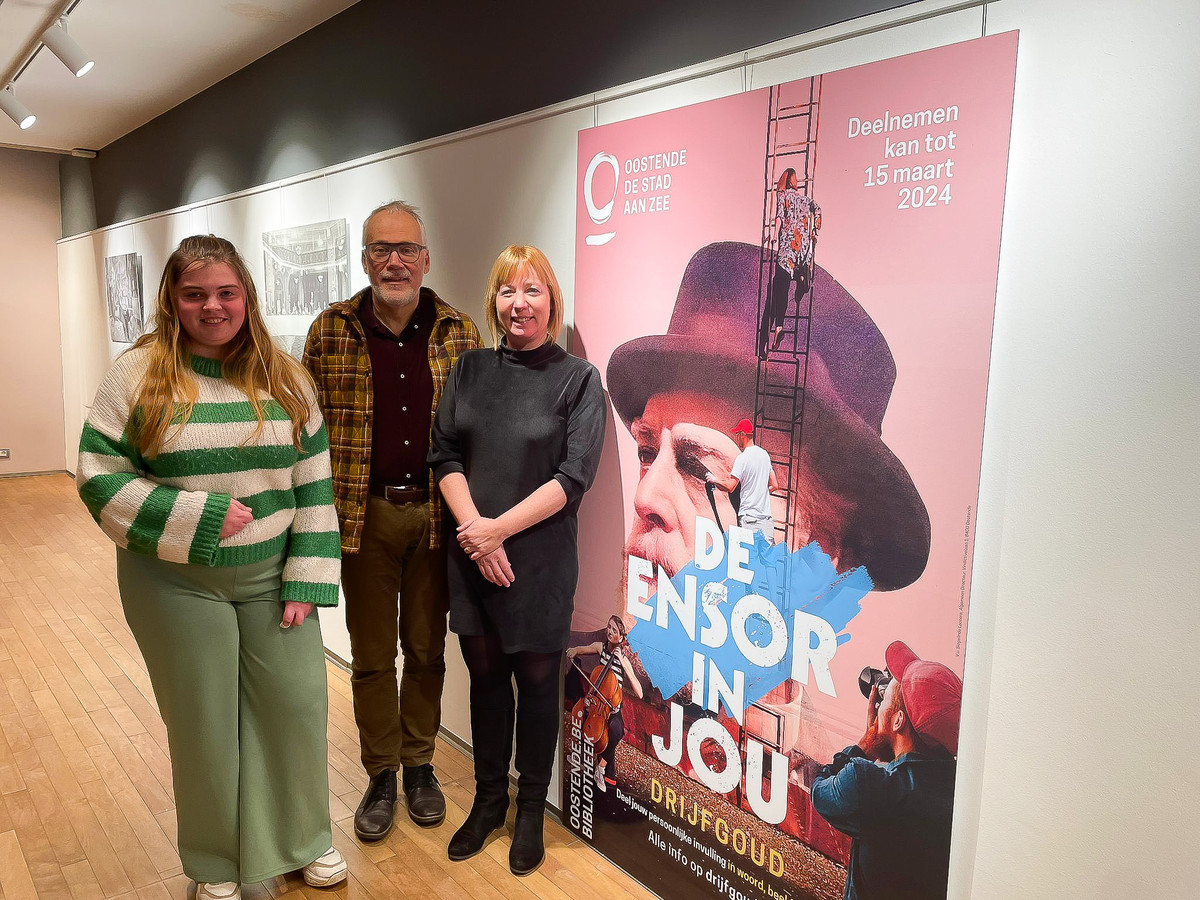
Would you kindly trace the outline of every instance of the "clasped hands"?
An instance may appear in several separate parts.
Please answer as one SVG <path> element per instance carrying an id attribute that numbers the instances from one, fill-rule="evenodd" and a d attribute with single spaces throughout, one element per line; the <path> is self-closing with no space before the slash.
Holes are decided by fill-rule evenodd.
<path id="1" fill-rule="evenodd" d="M 459 543 L 470 559 L 476 562 L 484 578 L 497 586 L 508 587 L 516 580 L 502 543 L 509 535 L 498 519 L 479 517 L 463 523 L 456 529 Z"/>

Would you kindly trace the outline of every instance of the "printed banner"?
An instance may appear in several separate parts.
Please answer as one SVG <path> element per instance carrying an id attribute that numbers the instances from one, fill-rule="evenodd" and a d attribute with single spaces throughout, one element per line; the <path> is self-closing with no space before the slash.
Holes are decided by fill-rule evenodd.
<path id="1" fill-rule="evenodd" d="M 570 828 L 660 895 L 775 900 L 842 897 L 848 883 L 858 898 L 945 896 L 975 516 L 1017 46 L 1014 32 L 818 76 L 579 133 L 574 350 L 603 373 L 612 415 L 598 481 L 581 508 L 580 578 L 565 687 L 563 818 Z"/>

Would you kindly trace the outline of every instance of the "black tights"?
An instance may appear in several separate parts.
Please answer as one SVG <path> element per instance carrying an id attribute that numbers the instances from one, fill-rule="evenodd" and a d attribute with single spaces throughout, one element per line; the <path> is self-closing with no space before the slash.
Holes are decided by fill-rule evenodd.
<path id="1" fill-rule="evenodd" d="M 618 708 L 609 718 L 607 727 L 608 733 L 606 746 L 601 756 L 606 763 L 605 776 L 614 784 L 616 777 L 616 750 L 624 735 L 624 725 L 621 712 Z"/>
<path id="2" fill-rule="evenodd" d="M 470 675 L 470 706 L 477 800 L 481 802 L 498 802 L 507 796 L 507 778 L 515 730 L 518 779 L 518 807 L 544 805 L 550 783 L 561 716 L 559 698 L 563 652 L 540 653 L 529 651 L 505 653 L 496 634 L 460 636 L 460 647 Z M 517 686 L 516 699 L 513 692 L 513 678 Z"/>
<path id="3" fill-rule="evenodd" d="M 789 289 L 793 280 L 796 282 L 795 298 L 797 309 L 797 316 L 801 315 L 801 304 L 811 285 L 811 278 L 808 266 L 799 261 L 794 271 L 788 270 L 785 266 L 776 264 L 771 283 L 770 296 L 764 310 L 760 325 L 758 342 L 760 355 L 764 355 L 774 344 L 774 329 L 783 325 L 787 307 Z"/>

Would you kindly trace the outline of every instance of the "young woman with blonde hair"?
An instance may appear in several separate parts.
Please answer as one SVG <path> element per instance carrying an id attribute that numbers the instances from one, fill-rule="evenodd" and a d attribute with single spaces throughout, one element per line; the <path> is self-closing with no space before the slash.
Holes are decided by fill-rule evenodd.
<path id="1" fill-rule="evenodd" d="M 105 533 L 117 544 L 117 577 L 124 613 L 142 652 L 168 734 L 177 812 L 179 851 L 185 873 L 198 882 L 196 900 L 230 900 L 240 897 L 240 886 L 301 868 L 308 884 L 329 885 L 345 879 L 346 865 L 331 843 L 326 744 L 327 697 L 322 639 L 314 606 L 336 605 L 340 544 L 332 496 L 327 437 L 309 377 L 301 366 L 273 345 L 262 318 L 252 278 L 232 243 L 213 236 L 186 237 L 168 259 L 159 287 L 155 326 L 117 359 L 99 389 L 81 436 L 77 478 L 80 496 Z"/>

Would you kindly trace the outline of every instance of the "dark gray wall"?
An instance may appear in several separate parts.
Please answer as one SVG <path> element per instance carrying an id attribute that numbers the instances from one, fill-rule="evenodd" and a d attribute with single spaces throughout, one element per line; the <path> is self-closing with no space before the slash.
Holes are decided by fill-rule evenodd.
<path id="1" fill-rule="evenodd" d="M 596 5 L 560 0 L 401 3 L 396 0 L 365 0 L 106 147 L 91 164 L 97 223 L 101 226 L 250 187 L 495 120 L 871 13 L 905 5 L 914 0 L 655 0 L 610 0 Z"/>
<path id="2" fill-rule="evenodd" d="M 60 159 L 59 164 L 61 219 L 62 236 L 68 236 L 85 232 L 97 228 L 96 209 L 89 160 L 70 156 Z"/>

